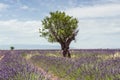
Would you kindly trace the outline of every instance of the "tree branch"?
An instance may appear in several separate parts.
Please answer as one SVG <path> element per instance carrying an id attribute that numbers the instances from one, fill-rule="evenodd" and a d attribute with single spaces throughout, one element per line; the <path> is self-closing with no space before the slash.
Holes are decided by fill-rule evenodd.
<path id="1" fill-rule="evenodd" d="M 75 37 L 79 31 L 78 29 L 77 31 L 73 32 L 73 33 L 66 41 L 68 45 L 72 42 L 71 41 L 75 39 Z"/>

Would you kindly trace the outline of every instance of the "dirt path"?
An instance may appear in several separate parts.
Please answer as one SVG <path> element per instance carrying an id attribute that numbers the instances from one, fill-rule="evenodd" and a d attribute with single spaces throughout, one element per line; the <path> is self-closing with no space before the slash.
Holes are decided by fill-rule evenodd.
<path id="1" fill-rule="evenodd" d="M 32 55 L 34 54 L 30 54 L 26 56 L 25 59 L 33 66 L 41 72 L 42 72 L 42 73 L 45 77 L 46 78 L 50 79 L 51 80 L 62 80 L 60 79 L 56 76 L 53 74 L 46 71 L 42 68 L 41 67 L 34 64 L 30 61 L 31 57 L 37 54 Z M 37 55 L 39 55 L 38 53 Z"/>
<path id="2" fill-rule="evenodd" d="M 45 77 L 46 78 L 52 80 L 61 80 L 56 76 L 55 76 L 52 74 L 47 72 L 43 69 L 40 67 L 35 65 L 31 62 L 29 61 L 31 60 L 27 60 L 30 64 L 40 71 Z M 4 55 L 0 55 L 0 62 L 4 57 Z"/>
<path id="3" fill-rule="evenodd" d="M 52 80 L 61 80 L 56 76 L 55 76 L 52 74 L 45 71 L 45 70 L 38 66 L 33 64 L 28 58 L 27 60 L 28 62 L 37 69 L 45 76 L 45 78 Z M 0 55 L 0 61 L 3 59 L 5 55 Z"/>
<path id="4" fill-rule="evenodd" d="M 4 56 L 5 55 L 0 56 L 0 60 L 1 60 L 5 57 Z"/>
<path id="5" fill-rule="evenodd" d="M 30 60 L 30 58 L 28 59 L 26 59 L 29 63 L 41 72 L 45 77 L 46 78 L 52 80 L 60 80 L 58 77 L 51 73 L 47 72 L 42 68 L 39 66 L 33 64 Z"/>
<path id="6" fill-rule="evenodd" d="M 40 72 L 42 72 L 45 77 L 51 80 L 61 80 L 56 76 L 55 76 L 52 74 L 47 72 L 43 69 L 41 67 L 35 66 Z"/>

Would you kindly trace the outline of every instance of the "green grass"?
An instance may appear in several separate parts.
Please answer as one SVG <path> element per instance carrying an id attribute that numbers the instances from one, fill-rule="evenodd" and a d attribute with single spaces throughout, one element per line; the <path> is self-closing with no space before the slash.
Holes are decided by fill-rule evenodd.
<path id="1" fill-rule="evenodd" d="M 75 69 L 75 67 L 72 71 L 68 71 L 71 70 L 72 66 L 72 64 L 64 64 L 63 64 L 62 60 L 63 62 L 62 54 L 58 53 L 54 54 L 56 53 L 45 53 L 47 54 L 42 55 L 44 54 L 41 55 L 45 57 L 45 59 L 39 59 L 39 58 L 37 59 L 34 57 L 38 56 L 42 56 L 37 54 L 36 56 L 35 54 L 31 56 L 28 53 L 26 57 L 27 59 L 27 56 L 30 56 L 29 59 L 33 64 L 44 69 L 44 70 L 49 71 L 47 72 L 53 74 L 62 80 L 78 80 L 76 79 L 80 80 L 78 79 L 89 80 L 96 80 L 96 76 L 101 74 L 102 71 L 98 71 L 98 69 L 96 68 L 93 69 L 94 65 L 96 65 L 96 62 L 98 63 L 108 60 L 114 59 L 114 56 L 110 54 L 111 55 L 107 54 L 100 54 L 84 53 L 86 54 L 82 53 L 78 54 L 72 53 L 71 56 L 72 54 L 72 58 L 70 60 L 74 62 L 76 60 L 82 58 L 90 57 L 94 57 L 98 58 L 97 61 L 93 61 L 94 62 L 87 64 L 89 63 L 82 63 L 80 67 Z M 98 76 L 100 78 L 97 80 L 114 80 L 115 76 L 106 74 L 103 78 L 102 78 Z M 58 60 L 56 61 L 49 60 L 49 57 L 53 58 L 57 58 Z M 108 70 L 114 66 L 115 65 L 109 65 L 107 68 Z M 116 75 L 116 77 L 120 79 L 120 75 Z M 69 58 L 65 59 L 68 60 L 69 60 Z M 69 61 L 65 61 L 67 62 L 69 63 Z M 60 58 L 61 61 L 59 61 Z M 87 72 L 86 73 L 86 74 L 83 73 Z M 90 70 L 90 74 L 89 72 Z"/>

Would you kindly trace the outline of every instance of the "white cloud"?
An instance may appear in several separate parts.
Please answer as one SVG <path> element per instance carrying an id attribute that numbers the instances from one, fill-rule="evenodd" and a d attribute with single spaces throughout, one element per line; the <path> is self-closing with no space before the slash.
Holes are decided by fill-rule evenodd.
<path id="1" fill-rule="evenodd" d="M 27 10 L 29 9 L 29 7 L 25 5 L 24 5 L 20 7 L 20 9 Z"/>
<path id="2" fill-rule="evenodd" d="M 4 10 L 8 8 L 8 5 L 3 3 L 0 3 L 0 11 Z"/>
<path id="3" fill-rule="evenodd" d="M 120 23 L 120 19 L 111 19 L 113 20 L 109 19 L 111 20 L 107 19 L 93 19 L 89 20 L 79 20 L 79 24 L 80 30 L 86 30 L 81 32 L 86 33 L 88 32 L 89 34 L 89 32 L 93 34 L 104 34 L 109 33 L 120 32 L 120 26 L 119 28 L 120 24 L 119 21 Z"/>
<path id="4" fill-rule="evenodd" d="M 119 48 L 120 46 L 119 39 L 120 41 L 120 19 L 92 19 L 86 20 L 87 19 L 83 20 L 79 20 L 79 33 L 77 37 L 77 41 L 76 43 L 72 43 L 73 46 L 77 48 Z"/>
<path id="5" fill-rule="evenodd" d="M 15 20 L 12 20 L 8 21 L 4 23 L 2 23 L 6 25 L 7 28 L 7 26 L 10 27 L 8 30 L 10 29 L 21 33 L 32 33 L 37 32 L 39 27 L 41 26 L 41 22 L 39 21 L 21 21 Z"/>
<path id="6" fill-rule="evenodd" d="M 120 16 L 120 4 L 106 4 L 104 5 L 98 5 L 86 7 L 78 7 L 68 8 L 65 12 L 68 14 L 78 18 L 90 18 L 103 17 L 118 16 Z"/>
<path id="7" fill-rule="evenodd" d="M 120 46 L 119 39 L 120 41 L 120 16 L 119 18 L 120 14 L 120 5 L 118 4 L 106 4 L 102 5 L 88 6 L 77 7 L 69 8 L 68 8 L 65 10 L 64 10 L 67 14 L 77 18 L 79 19 L 79 33 L 77 37 L 77 41 L 76 43 L 72 43 L 71 46 L 73 46 L 77 48 L 119 48 Z M 100 18 L 101 17 L 103 18 Z"/>
<path id="8" fill-rule="evenodd" d="M 26 21 L 12 20 L 9 20 L 5 21 L 0 21 L 0 40 L 1 38 L 0 44 L 34 44 L 42 42 L 40 41 L 44 42 L 46 40 L 43 40 L 43 39 L 39 37 L 39 29 L 41 26 L 41 21 Z"/>
<path id="9" fill-rule="evenodd" d="M 20 5 L 20 9 L 24 10 L 35 11 L 36 9 L 32 7 L 30 7 L 26 5 L 22 5 L 21 7 Z"/>
<path id="10" fill-rule="evenodd" d="M 116 48 L 120 47 L 119 41 L 120 39 L 120 23 L 120 19 L 111 19 L 113 20 L 105 19 L 100 19 L 96 20 L 92 19 L 93 20 L 79 20 L 79 34 L 78 34 L 76 43 L 72 43 L 71 46 L 71 47 L 82 48 Z M 39 37 L 39 31 L 38 33 L 40 26 L 41 28 L 41 21 L 28 21 L 12 20 L 8 20 L 6 21 L 0 21 L 0 43 L 1 45 L 8 44 L 48 44 L 47 40 Z"/>

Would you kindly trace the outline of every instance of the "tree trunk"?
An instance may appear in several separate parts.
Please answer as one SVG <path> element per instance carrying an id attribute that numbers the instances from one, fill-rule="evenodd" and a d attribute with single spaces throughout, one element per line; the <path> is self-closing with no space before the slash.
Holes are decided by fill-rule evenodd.
<path id="1" fill-rule="evenodd" d="M 71 53 L 70 55 L 69 49 L 67 53 L 68 53 L 68 58 L 71 58 Z"/>
<path id="2" fill-rule="evenodd" d="M 64 48 L 62 54 L 63 52 L 63 57 L 66 57 L 71 58 L 71 55 L 68 48 Z"/>
<path id="3" fill-rule="evenodd" d="M 69 51 L 69 44 L 65 43 L 61 43 L 61 45 L 63 57 L 66 57 L 71 58 L 71 55 Z"/>
<path id="4" fill-rule="evenodd" d="M 63 57 L 66 57 L 66 50 L 63 50 L 62 54 L 63 52 Z"/>

